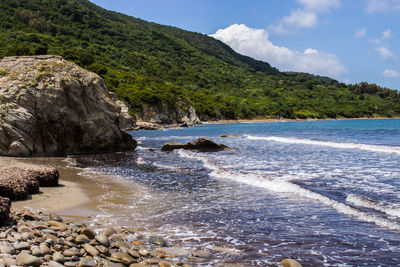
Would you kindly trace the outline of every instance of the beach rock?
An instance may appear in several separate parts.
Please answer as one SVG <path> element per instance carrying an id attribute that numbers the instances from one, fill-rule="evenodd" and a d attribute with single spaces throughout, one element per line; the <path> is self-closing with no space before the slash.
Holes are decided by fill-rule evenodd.
<path id="1" fill-rule="evenodd" d="M 39 247 L 44 254 L 51 254 L 51 251 L 49 247 L 46 243 L 41 243 L 39 246 Z"/>
<path id="2" fill-rule="evenodd" d="M 111 237 L 110 236 L 117 233 L 115 229 L 114 228 L 110 228 L 106 230 L 102 233 L 107 237 Z"/>
<path id="3" fill-rule="evenodd" d="M 165 152 L 170 151 L 177 149 L 185 149 L 201 151 L 206 152 L 211 152 L 224 150 L 229 148 L 228 147 L 222 144 L 217 144 L 214 142 L 208 139 L 204 138 L 200 138 L 196 140 L 185 144 L 184 144 L 173 142 L 169 142 L 165 143 L 161 150 Z"/>
<path id="4" fill-rule="evenodd" d="M 96 261 L 92 258 L 85 258 L 83 259 L 79 262 L 78 267 L 96 267 L 98 266 Z"/>
<path id="5" fill-rule="evenodd" d="M 57 252 L 54 253 L 52 257 L 54 261 L 55 261 L 59 263 L 63 263 L 65 262 L 65 258 L 62 254 L 62 253 L 57 251 Z"/>
<path id="6" fill-rule="evenodd" d="M 68 229 L 68 226 L 61 222 L 55 221 L 50 221 L 47 223 L 51 226 L 53 226 L 49 229 L 55 230 L 59 230 L 63 231 Z"/>
<path id="7" fill-rule="evenodd" d="M 286 267 L 302 267 L 302 265 L 296 261 L 292 259 L 285 259 L 280 262 L 281 266 Z"/>
<path id="8" fill-rule="evenodd" d="M 41 261 L 38 257 L 30 255 L 24 252 L 22 252 L 16 256 L 17 265 L 26 266 L 40 266 L 42 262 Z"/>
<path id="9" fill-rule="evenodd" d="M 85 235 L 83 234 L 78 235 L 75 239 L 76 243 L 82 244 L 87 243 L 91 242 L 90 241 L 89 238 Z"/>
<path id="10" fill-rule="evenodd" d="M 95 236 L 95 240 L 103 246 L 108 248 L 110 245 L 110 243 L 108 237 L 104 234 L 100 234 Z"/>
<path id="11" fill-rule="evenodd" d="M 122 263 L 126 265 L 129 265 L 133 263 L 137 263 L 137 260 L 132 257 L 129 255 L 125 254 L 121 259 Z"/>
<path id="12" fill-rule="evenodd" d="M 86 252 L 92 256 L 98 256 L 100 254 L 98 250 L 96 248 L 89 244 L 84 244 L 83 246 Z"/>
<path id="13" fill-rule="evenodd" d="M 29 250 L 30 248 L 30 244 L 27 242 L 17 242 L 13 244 L 14 248 L 17 250 Z"/>
<path id="14" fill-rule="evenodd" d="M 150 237 L 148 241 L 149 243 L 154 244 L 158 246 L 162 247 L 166 246 L 166 243 L 164 239 L 162 238 L 164 237 L 158 236 L 150 236 Z"/>
<path id="15" fill-rule="evenodd" d="M 14 247 L 8 246 L 6 245 L 2 245 L 4 246 L 0 246 L 0 253 L 3 254 L 7 254 L 14 255 L 16 252 Z"/>
<path id="16" fill-rule="evenodd" d="M 0 118 L 0 155 L 13 156 L 50 156 L 83 153 L 107 152 L 125 150 L 132 150 L 136 147 L 136 143 L 129 134 L 122 131 L 119 127 L 119 120 L 121 109 L 111 97 L 102 78 L 96 74 L 85 70 L 59 56 L 44 55 L 46 56 L 6 57 L 0 60 L 0 69 L 6 74 L 0 76 L 0 92 L 1 96 L 0 107 L 3 111 Z"/>
<path id="17" fill-rule="evenodd" d="M 54 213 L 49 213 L 49 216 L 50 220 L 60 222 L 64 221 L 63 220 L 60 216 Z"/>
<path id="18" fill-rule="evenodd" d="M 96 235 L 96 233 L 92 230 L 88 228 L 84 228 L 81 232 L 81 234 L 87 235 L 86 236 L 90 239 L 94 239 Z"/>
<path id="19" fill-rule="evenodd" d="M 59 263 L 55 261 L 50 261 L 48 264 L 49 267 L 63 267 L 64 265 Z"/>

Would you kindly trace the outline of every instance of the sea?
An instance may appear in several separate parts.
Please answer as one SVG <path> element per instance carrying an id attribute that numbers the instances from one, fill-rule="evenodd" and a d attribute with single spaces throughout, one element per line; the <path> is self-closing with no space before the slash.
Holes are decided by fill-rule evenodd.
<path id="1" fill-rule="evenodd" d="M 380 119 L 375 120 L 284 121 L 199 124 L 194 127 L 153 131 L 135 131 L 130 133 L 139 143 L 137 150 L 133 152 L 86 158 L 76 158 L 76 163 L 87 172 L 102 172 L 133 187 L 128 194 L 124 192 L 125 204 L 107 203 L 108 198 L 104 195 L 104 215 L 123 224 L 141 225 L 157 233 L 162 234 L 171 246 L 184 246 L 194 249 L 208 249 L 213 251 L 211 265 L 228 262 L 252 266 L 279 266 L 279 262 L 286 258 L 295 259 L 304 266 L 400 266 L 400 119 Z M 185 150 L 162 152 L 161 148 L 165 142 L 187 142 L 195 140 L 201 136 L 228 146 L 232 149 L 218 152 L 200 152 Z M 110 195 L 119 195 L 119 191 L 109 188 Z M 224 138 L 222 134 L 238 136 Z"/>

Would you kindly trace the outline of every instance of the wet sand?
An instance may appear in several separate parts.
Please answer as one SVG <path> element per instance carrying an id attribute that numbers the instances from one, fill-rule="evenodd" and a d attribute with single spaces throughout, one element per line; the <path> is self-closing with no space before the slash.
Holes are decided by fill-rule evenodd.
<path id="1" fill-rule="evenodd" d="M 103 175 L 94 173 L 89 175 L 81 175 L 82 170 L 68 165 L 67 158 L 63 157 L 55 158 L 20 158 L 0 157 L 0 166 L 5 166 L 26 167 L 49 166 L 57 168 L 60 174 L 59 183 L 59 187 L 41 187 L 39 194 L 29 195 L 28 200 L 16 201 L 12 202 L 12 209 L 29 208 L 37 211 L 54 212 L 62 216 L 78 220 L 86 220 L 96 215 L 104 213 L 102 209 L 103 201 L 103 197 L 108 192 L 107 188 L 113 187 L 127 190 L 124 185 L 116 182 Z M 115 196 L 112 202 L 123 204 L 128 201 L 126 198 Z"/>

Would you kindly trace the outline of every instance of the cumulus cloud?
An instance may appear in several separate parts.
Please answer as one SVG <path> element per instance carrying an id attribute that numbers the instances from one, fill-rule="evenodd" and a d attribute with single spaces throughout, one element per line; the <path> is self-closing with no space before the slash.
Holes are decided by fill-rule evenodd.
<path id="1" fill-rule="evenodd" d="M 364 11 L 367 13 L 381 13 L 395 11 L 400 11 L 400 0 L 368 0 L 367 2 L 366 0 L 366 5 Z"/>
<path id="2" fill-rule="evenodd" d="M 269 29 L 279 34 L 289 33 L 293 32 L 289 28 L 310 28 L 316 26 L 318 23 L 319 18 L 319 14 L 328 12 L 334 8 L 340 7 L 342 1 L 338 0 L 295 0 L 301 7 L 297 9 L 291 11 L 290 15 L 283 17 L 278 25 L 271 25 Z"/>
<path id="3" fill-rule="evenodd" d="M 382 33 L 382 39 L 386 39 L 390 37 L 391 35 L 391 29 L 388 29 L 383 32 Z"/>
<path id="4" fill-rule="evenodd" d="M 308 72 L 316 74 L 337 77 L 346 72 L 346 69 L 335 55 L 323 52 L 315 49 L 309 48 L 302 52 L 289 49 L 285 47 L 277 46 L 270 41 L 268 32 L 262 29 L 256 29 L 250 28 L 243 24 L 234 24 L 224 29 L 221 29 L 211 36 L 222 41 L 230 46 L 239 53 L 261 60 L 266 61 L 273 66 L 285 71 L 289 71 Z"/>
<path id="5" fill-rule="evenodd" d="M 366 28 L 359 28 L 361 29 L 357 29 L 354 34 L 355 37 L 357 38 L 361 38 L 366 36 Z"/>
<path id="6" fill-rule="evenodd" d="M 387 48 L 383 46 L 380 46 L 375 48 L 379 55 L 384 59 L 395 58 L 394 54 Z"/>
<path id="7" fill-rule="evenodd" d="M 400 73 L 397 71 L 389 69 L 385 69 L 382 74 L 385 78 L 395 78 L 400 76 Z"/>

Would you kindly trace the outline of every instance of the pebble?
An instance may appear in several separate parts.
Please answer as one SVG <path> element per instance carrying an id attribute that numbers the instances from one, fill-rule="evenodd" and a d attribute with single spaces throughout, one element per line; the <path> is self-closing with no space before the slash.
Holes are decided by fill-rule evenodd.
<path id="1" fill-rule="evenodd" d="M 0 246 L 0 252 L 3 254 L 9 254 L 14 255 L 16 252 L 14 247 L 8 246 Z"/>
<path id="2" fill-rule="evenodd" d="M 40 248 L 36 246 L 35 247 L 31 247 L 31 251 L 33 256 L 35 256 L 40 257 L 44 255 L 44 254 Z"/>
<path id="3" fill-rule="evenodd" d="M 41 243 L 39 246 L 39 247 L 44 254 L 51 254 L 51 251 L 47 244 L 48 243 Z"/>
<path id="4" fill-rule="evenodd" d="M 96 248 L 89 244 L 84 244 L 83 246 L 87 253 L 91 255 L 92 256 L 98 256 L 100 254 L 98 250 Z"/>
<path id="5" fill-rule="evenodd" d="M 63 267 L 64 265 L 59 263 L 55 261 L 50 261 L 48 265 L 50 267 Z"/>
<path id="6" fill-rule="evenodd" d="M 86 235 L 89 239 L 94 239 L 96 235 L 96 233 L 92 230 L 88 228 L 84 228 L 81 233 L 82 234 Z"/>
<path id="7" fill-rule="evenodd" d="M 130 255 L 124 254 L 124 255 L 121 260 L 122 260 L 122 263 L 126 264 L 124 265 L 129 265 L 133 263 L 137 263 L 137 260 L 136 260 L 132 257 Z"/>
<path id="8" fill-rule="evenodd" d="M 110 228 L 106 230 L 102 233 L 106 236 L 109 237 L 112 235 L 117 233 L 115 229 L 114 228 Z"/>
<path id="9" fill-rule="evenodd" d="M 109 247 L 110 245 L 110 243 L 108 237 L 104 234 L 98 234 L 100 235 L 96 235 L 95 238 L 96 241 L 105 247 Z"/>
<path id="10" fill-rule="evenodd" d="M 63 231 L 68 229 L 68 226 L 65 224 L 61 222 L 57 221 L 49 221 L 48 223 L 51 227 L 50 229 L 57 231 Z"/>
<path id="11" fill-rule="evenodd" d="M 16 259 L 17 265 L 28 266 L 40 266 L 42 262 L 41 261 L 38 257 L 30 255 L 24 252 L 22 252 L 16 256 Z"/>
<path id="12" fill-rule="evenodd" d="M 16 250 L 29 250 L 30 248 L 30 246 L 28 242 L 15 242 L 14 245 L 13 245 Z"/>
<path id="13" fill-rule="evenodd" d="M 85 235 L 83 234 L 78 235 L 75 239 L 76 243 L 82 244 L 87 243 L 91 242 L 90 241 L 89 238 Z"/>
<path id="14" fill-rule="evenodd" d="M 281 266 L 286 267 L 302 267 L 302 265 L 296 261 L 292 259 L 285 259 L 280 262 Z"/>
<path id="15" fill-rule="evenodd" d="M 117 267 L 122 266 L 141 267 L 151 265 L 156 265 L 160 267 L 179 266 L 184 266 L 185 262 L 193 262 L 197 264 L 204 264 L 211 256 L 211 252 L 202 250 L 194 252 L 178 247 L 165 247 L 167 244 L 162 236 L 153 235 L 146 239 L 141 236 L 148 236 L 147 233 L 138 234 L 136 228 L 122 228 L 116 229 L 110 228 L 98 235 L 84 224 L 77 224 L 70 221 L 64 221 L 53 214 L 48 216 L 41 213 L 37 214 L 11 211 L 15 225 L 11 226 L 0 227 L 0 267 L 7 266 L 51 266 L 55 267 L 62 266 L 94 266 Z M 172 263 L 163 258 L 179 258 L 179 261 Z"/>
<path id="16" fill-rule="evenodd" d="M 93 258 L 88 258 L 88 257 L 83 259 L 79 262 L 78 266 L 81 267 L 96 267 L 98 266 L 97 263 Z"/>
<path id="17" fill-rule="evenodd" d="M 48 216 L 50 220 L 55 221 L 62 222 L 63 220 L 61 217 L 54 213 L 50 213 Z"/>
<path id="18" fill-rule="evenodd" d="M 166 245 L 166 243 L 164 239 L 162 238 L 164 237 L 158 236 L 151 236 L 148 240 L 149 243 L 157 245 L 161 247 L 167 246 Z"/>
<path id="19" fill-rule="evenodd" d="M 65 259 L 62 253 L 60 252 L 56 252 L 52 255 L 54 256 L 52 257 L 54 261 L 60 263 L 64 263 L 65 261 Z"/>
<path id="20" fill-rule="evenodd" d="M 63 252 L 63 255 L 66 257 L 77 256 L 81 256 L 81 252 L 76 248 L 74 247 L 69 249 L 68 249 Z"/>

